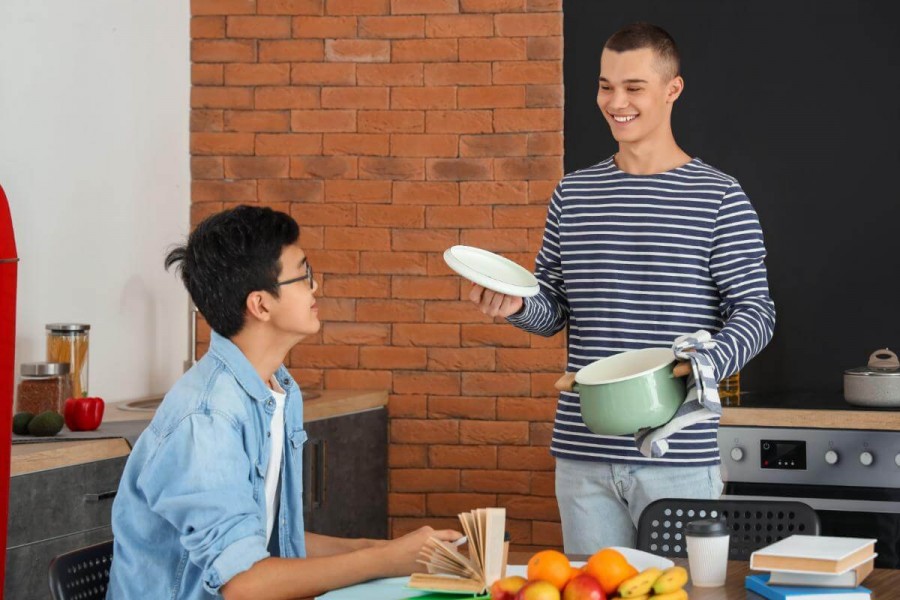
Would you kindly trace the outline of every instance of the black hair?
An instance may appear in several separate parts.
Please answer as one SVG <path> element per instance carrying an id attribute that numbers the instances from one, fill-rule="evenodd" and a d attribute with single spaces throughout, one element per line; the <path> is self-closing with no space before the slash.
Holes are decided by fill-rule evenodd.
<path id="1" fill-rule="evenodd" d="M 670 79 L 680 75 L 680 54 L 674 40 L 670 34 L 659 26 L 644 22 L 636 22 L 622 28 L 615 33 L 606 41 L 604 48 L 617 52 L 621 52 L 649 48 L 653 50 L 660 62 L 665 75 Z"/>
<path id="2" fill-rule="evenodd" d="M 245 320 L 245 305 L 248 294 L 255 291 L 266 291 L 278 297 L 277 281 L 282 269 L 280 258 L 284 247 L 295 243 L 299 237 L 299 227 L 290 215 L 267 208 L 242 205 L 211 216 L 202 221 L 189 236 L 186 244 L 173 249 L 166 255 L 165 268 L 176 267 L 193 301 L 213 330 L 225 337 L 231 338 L 243 328 Z"/>

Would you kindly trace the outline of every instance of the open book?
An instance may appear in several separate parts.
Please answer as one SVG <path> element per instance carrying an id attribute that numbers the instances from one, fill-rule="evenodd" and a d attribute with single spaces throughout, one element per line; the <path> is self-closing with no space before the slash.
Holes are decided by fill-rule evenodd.
<path id="1" fill-rule="evenodd" d="M 502 508 L 484 508 L 457 515 L 468 540 L 466 555 L 457 550 L 456 545 L 431 537 L 420 554 L 422 558 L 418 561 L 426 566 L 428 573 L 416 573 L 411 576 L 408 584 L 410 588 L 441 592 L 484 594 L 495 581 L 505 576 L 508 550 L 508 542 L 504 541 L 506 511 Z"/>

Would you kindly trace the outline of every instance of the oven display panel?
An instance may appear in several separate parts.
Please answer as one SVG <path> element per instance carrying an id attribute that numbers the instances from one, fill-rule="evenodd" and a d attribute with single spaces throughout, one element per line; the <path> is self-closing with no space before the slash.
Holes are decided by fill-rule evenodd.
<path id="1" fill-rule="evenodd" d="M 806 442 L 802 441 L 778 440 L 760 440 L 760 460 L 762 469 L 806 470 Z"/>

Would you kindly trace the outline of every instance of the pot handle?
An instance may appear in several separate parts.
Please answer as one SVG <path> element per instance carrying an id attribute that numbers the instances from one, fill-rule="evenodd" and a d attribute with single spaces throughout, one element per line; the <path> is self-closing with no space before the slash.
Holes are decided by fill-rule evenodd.
<path id="1" fill-rule="evenodd" d="M 554 387 L 559 391 L 572 392 L 576 391 L 575 377 L 577 373 L 571 372 L 566 372 L 555 382 Z"/>
<path id="2" fill-rule="evenodd" d="M 900 369 L 900 360 L 894 352 L 887 348 L 883 348 L 875 351 L 870 356 L 868 364 L 869 368 L 890 369 Z"/>

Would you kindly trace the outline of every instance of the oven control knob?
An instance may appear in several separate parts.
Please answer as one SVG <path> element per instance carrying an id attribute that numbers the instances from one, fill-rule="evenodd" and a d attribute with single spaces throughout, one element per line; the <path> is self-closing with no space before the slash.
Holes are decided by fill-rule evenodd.
<path id="1" fill-rule="evenodd" d="M 827 464 L 832 465 L 837 464 L 839 460 L 839 456 L 837 452 L 833 450 L 830 450 L 826 452 L 824 457 Z"/>
<path id="2" fill-rule="evenodd" d="M 743 460 L 744 456 L 744 452 L 742 448 L 738 447 L 731 448 L 730 457 L 735 461 L 739 461 Z M 898 460 L 900 460 L 900 455 L 898 455 Z"/>
<path id="3" fill-rule="evenodd" d="M 895 454 L 895 463 L 899 468 L 900 466 L 900 454 L 899 452 L 896 456 Z"/>
<path id="4" fill-rule="evenodd" d="M 859 455 L 859 460 L 862 465 L 867 466 L 872 465 L 874 461 L 874 457 L 871 452 L 865 451 Z"/>

